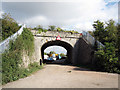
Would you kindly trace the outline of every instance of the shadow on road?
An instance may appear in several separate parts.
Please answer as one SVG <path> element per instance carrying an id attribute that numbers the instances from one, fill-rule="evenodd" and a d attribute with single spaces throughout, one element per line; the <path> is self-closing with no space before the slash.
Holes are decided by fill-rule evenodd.
<path id="1" fill-rule="evenodd" d="M 61 60 L 57 60 L 53 61 L 47 61 L 44 63 L 49 64 L 54 64 L 63 65 L 67 64 L 65 63 L 65 59 Z"/>
<path id="2" fill-rule="evenodd" d="M 88 67 L 84 66 L 84 68 L 82 65 L 78 65 L 80 66 L 70 64 L 63 62 L 66 60 L 55 60 L 57 61 L 47 62 L 45 63 L 50 65 L 50 64 L 54 65 L 52 64 L 57 65 L 62 65 L 69 66 L 73 66 L 76 67 L 72 69 L 74 70 L 79 71 L 94 71 L 92 70 Z"/>
<path id="3" fill-rule="evenodd" d="M 90 69 L 77 67 L 72 70 L 83 71 L 92 71 Z"/>

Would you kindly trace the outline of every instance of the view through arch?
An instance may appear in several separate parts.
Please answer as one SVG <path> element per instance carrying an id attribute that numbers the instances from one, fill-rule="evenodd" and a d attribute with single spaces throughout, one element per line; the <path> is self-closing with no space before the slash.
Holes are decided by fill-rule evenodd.
<path id="1" fill-rule="evenodd" d="M 64 59 L 64 62 L 62 63 L 71 63 L 72 55 L 72 51 L 73 47 L 69 44 L 66 42 L 58 40 L 54 40 L 56 41 L 50 41 L 44 44 L 41 49 L 41 53 L 43 61 L 45 61 L 47 58 L 52 61 L 53 59 L 53 61 L 58 60 L 62 59 L 60 58 Z M 53 52 L 55 49 L 56 47 L 60 47 L 58 48 L 61 49 L 63 49 L 64 53 L 61 51 L 61 53 L 60 52 L 59 50 L 57 52 Z M 51 48 L 52 51 L 49 51 L 50 49 L 49 48 L 50 47 L 54 47 L 52 48 Z M 63 56 L 59 54 L 64 54 Z M 48 49 L 48 52 L 45 51 L 47 51 Z M 54 49 L 53 51 L 52 49 L 53 49 Z"/>
<path id="2" fill-rule="evenodd" d="M 64 47 L 55 45 L 47 47 L 44 51 L 44 63 L 46 60 L 46 63 L 52 62 L 53 63 L 63 63 L 67 58 L 67 51 Z"/>

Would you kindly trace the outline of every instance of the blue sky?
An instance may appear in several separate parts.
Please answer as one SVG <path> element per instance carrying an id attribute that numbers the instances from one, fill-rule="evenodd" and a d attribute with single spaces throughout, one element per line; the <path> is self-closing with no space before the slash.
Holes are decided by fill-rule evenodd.
<path id="1" fill-rule="evenodd" d="M 105 5 L 108 7 L 110 7 L 117 3 L 118 2 L 110 2 Z"/>

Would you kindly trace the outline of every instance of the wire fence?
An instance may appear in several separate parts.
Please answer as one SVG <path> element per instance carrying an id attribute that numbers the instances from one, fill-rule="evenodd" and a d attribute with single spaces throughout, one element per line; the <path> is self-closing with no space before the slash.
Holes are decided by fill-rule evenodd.
<path id="1" fill-rule="evenodd" d="M 4 52 L 5 50 L 9 49 L 9 44 L 10 40 L 15 40 L 19 34 L 20 36 L 23 31 L 23 28 L 25 28 L 25 23 L 16 33 L 10 36 L 6 39 L 0 43 L 0 54 Z"/>
<path id="2" fill-rule="evenodd" d="M 92 36 L 87 32 L 83 31 L 82 34 L 83 34 L 83 38 L 87 40 L 93 47 L 95 43 L 95 38 Z M 103 47 L 105 47 L 101 42 L 97 41 L 98 48 Z"/>

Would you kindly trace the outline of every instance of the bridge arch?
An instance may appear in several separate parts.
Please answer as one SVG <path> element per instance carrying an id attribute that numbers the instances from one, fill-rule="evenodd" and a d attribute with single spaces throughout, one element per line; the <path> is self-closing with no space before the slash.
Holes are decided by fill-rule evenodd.
<path id="1" fill-rule="evenodd" d="M 67 56 L 66 63 L 71 63 L 72 61 L 72 56 L 73 46 L 72 46 L 68 43 L 64 41 L 59 40 L 55 40 L 53 41 L 49 41 L 43 44 L 41 48 L 41 55 L 43 60 L 44 58 L 44 51 L 47 47 L 57 45 L 57 46 L 61 46 L 65 48 L 67 51 Z"/>

